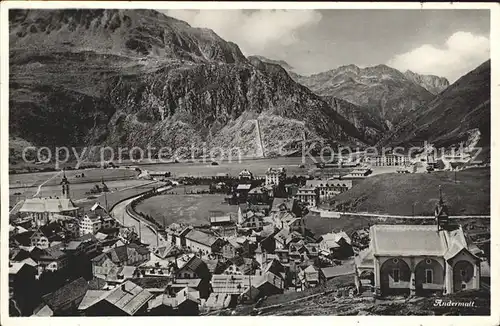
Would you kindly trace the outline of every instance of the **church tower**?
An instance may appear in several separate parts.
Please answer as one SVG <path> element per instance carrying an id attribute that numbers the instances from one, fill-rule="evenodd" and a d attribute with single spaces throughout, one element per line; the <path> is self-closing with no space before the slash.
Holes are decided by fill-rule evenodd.
<path id="1" fill-rule="evenodd" d="M 435 217 L 438 231 L 445 229 L 448 225 L 449 220 L 448 209 L 444 202 L 442 195 L 442 194 L 441 184 L 439 187 L 439 201 L 435 209 Z"/>
<path id="2" fill-rule="evenodd" d="M 70 191 L 69 180 L 68 182 L 64 169 L 63 171 L 63 177 L 61 183 L 62 198 L 69 199 L 70 197 Z"/>

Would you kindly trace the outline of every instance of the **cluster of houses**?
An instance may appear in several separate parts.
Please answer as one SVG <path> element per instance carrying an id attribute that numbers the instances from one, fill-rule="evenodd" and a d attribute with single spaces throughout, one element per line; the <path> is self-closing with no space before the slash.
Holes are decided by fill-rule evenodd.
<path id="1" fill-rule="evenodd" d="M 24 200 L 13 213 L 16 217 L 10 221 L 9 287 L 16 314 L 42 316 L 75 315 L 93 316 L 136 315 L 183 315 L 223 308 L 246 302 L 254 302 L 263 297 L 314 286 L 333 275 L 329 272 L 321 273 L 320 262 L 327 267 L 322 257 L 332 257 L 343 253 L 352 256 L 352 250 L 343 248 L 351 246 L 348 235 L 325 235 L 319 240 L 306 229 L 304 221 L 305 205 L 295 198 L 275 198 L 273 190 L 282 185 L 285 177 L 285 169 L 270 169 L 264 185 L 248 189 L 245 202 L 239 204 L 237 214 L 226 216 L 211 216 L 209 227 L 197 227 L 173 223 L 165 229 L 167 245 L 153 249 L 142 243 L 134 231 L 121 226 L 98 202 L 84 213 L 69 197 L 69 185 L 63 180 L 62 195 L 58 198 L 36 198 Z M 252 179 L 251 173 L 247 171 L 241 176 Z M 124 305 L 124 296 L 129 303 Z"/>
<path id="2" fill-rule="evenodd" d="M 265 185 L 247 187 L 235 215 L 210 216 L 210 225 L 196 226 L 174 223 L 164 229 L 166 243 L 159 247 L 147 247 L 133 230 L 123 227 L 109 215 L 105 208 L 97 203 L 87 212 L 82 212 L 69 198 L 69 187 L 63 179 L 62 198 L 28 199 L 19 207 L 19 216 L 10 223 L 9 285 L 12 314 L 43 316 L 122 316 L 197 315 L 204 312 L 234 307 L 239 304 L 254 303 L 263 298 L 292 291 L 301 291 L 323 285 L 340 278 L 348 279 L 351 293 L 381 295 L 448 293 L 478 288 L 483 262 L 481 250 L 468 239 L 460 226 L 455 226 L 449 220 L 446 206 L 441 198 L 435 212 L 436 225 L 374 225 L 368 230 L 359 230 L 350 235 L 342 231 L 316 235 L 306 228 L 307 206 L 315 206 L 320 201 L 352 188 L 352 181 L 343 179 L 309 180 L 292 196 L 277 197 L 276 189 L 283 186 L 286 175 L 285 169 L 268 169 Z M 252 180 L 252 173 L 244 169 L 240 175 L 241 180 Z M 315 194 L 313 202 L 306 190 Z"/>

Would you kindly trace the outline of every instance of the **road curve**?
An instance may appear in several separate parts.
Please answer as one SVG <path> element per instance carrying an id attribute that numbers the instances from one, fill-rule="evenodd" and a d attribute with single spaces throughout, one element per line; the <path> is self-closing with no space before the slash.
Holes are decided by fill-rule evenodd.
<path id="1" fill-rule="evenodd" d="M 151 249 L 159 247 L 167 243 L 159 233 L 157 238 L 157 236 L 145 222 L 140 222 L 136 219 L 127 213 L 126 208 L 132 201 L 138 199 L 143 195 L 138 195 L 138 196 L 125 200 L 119 203 L 114 206 L 110 213 L 112 217 L 116 219 L 119 223 L 127 227 L 133 227 L 139 235 L 139 229 L 140 227 L 141 242 L 147 244 Z"/>

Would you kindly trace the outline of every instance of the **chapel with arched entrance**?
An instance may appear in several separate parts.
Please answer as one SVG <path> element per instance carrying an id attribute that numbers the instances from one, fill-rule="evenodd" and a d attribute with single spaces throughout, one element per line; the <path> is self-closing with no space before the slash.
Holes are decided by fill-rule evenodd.
<path id="1" fill-rule="evenodd" d="M 435 210 L 435 224 L 429 225 L 373 225 L 370 229 L 370 247 L 361 253 L 356 261 L 358 278 L 373 272 L 373 286 L 375 294 L 383 296 L 392 295 L 415 295 L 448 294 L 465 290 L 480 289 L 480 258 L 476 255 L 479 249 L 468 241 L 461 226 L 450 223 L 447 208 L 443 201 L 440 188 L 440 198 Z"/>

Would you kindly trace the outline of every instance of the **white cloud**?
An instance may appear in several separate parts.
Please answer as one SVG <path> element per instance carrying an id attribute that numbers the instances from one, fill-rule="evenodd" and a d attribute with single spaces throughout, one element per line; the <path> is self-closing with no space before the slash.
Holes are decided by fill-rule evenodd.
<path id="1" fill-rule="evenodd" d="M 488 37 L 460 31 L 455 33 L 449 37 L 443 46 L 439 48 L 432 45 L 426 44 L 405 53 L 394 56 L 387 64 L 402 71 L 409 70 L 422 74 L 430 74 L 447 77 L 451 84 L 463 75 L 475 68 L 490 57 L 490 42 Z"/>
<path id="2" fill-rule="evenodd" d="M 318 11 L 312 10 L 264 10 L 254 11 L 232 10 L 167 10 L 165 13 L 170 16 L 187 22 L 194 27 L 199 27 L 210 28 L 225 40 L 234 42 L 240 46 L 240 48 L 245 55 L 260 54 L 265 54 L 267 48 L 278 45 L 285 46 L 291 45 L 298 41 L 296 33 L 299 29 L 316 24 L 321 20 L 322 16 Z"/>

